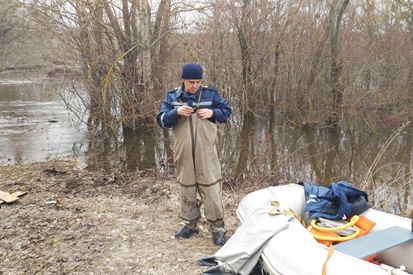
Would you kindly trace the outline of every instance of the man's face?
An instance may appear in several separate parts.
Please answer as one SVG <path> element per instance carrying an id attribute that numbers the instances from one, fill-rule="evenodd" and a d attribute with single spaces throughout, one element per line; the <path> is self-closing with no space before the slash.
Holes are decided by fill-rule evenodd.
<path id="1" fill-rule="evenodd" d="M 199 88 L 201 84 L 201 80 L 199 79 L 200 80 L 187 79 L 183 79 L 184 85 L 186 91 L 193 94 L 196 93 Z"/>

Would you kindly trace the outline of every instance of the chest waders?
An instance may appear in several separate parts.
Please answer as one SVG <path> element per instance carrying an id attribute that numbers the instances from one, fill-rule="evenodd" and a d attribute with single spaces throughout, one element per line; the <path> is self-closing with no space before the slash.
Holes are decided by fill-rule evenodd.
<path id="1" fill-rule="evenodd" d="M 178 123 L 173 127 L 174 145 L 174 160 L 177 171 L 177 179 L 180 186 L 180 197 L 181 211 L 180 216 L 186 223 L 188 227 L 195 228 L 201 216 L 197 196 L 198 192 L 204 205 L 205 216 L 214 231 L 224 231 L 224 224 L 223 220 L 224 216 L 221 194 L 221 170 L 219 161 L 215 146 L 218 128 L 216 124 L 206 120 L 201 120 L 195 113 L 188 117 L 180 117 Z"/>

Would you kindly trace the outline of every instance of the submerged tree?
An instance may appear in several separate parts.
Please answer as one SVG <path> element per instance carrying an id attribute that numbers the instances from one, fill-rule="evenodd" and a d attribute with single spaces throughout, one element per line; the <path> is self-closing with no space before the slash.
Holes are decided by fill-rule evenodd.
<path id="1" fill-rule="evenodd" d="M 174 2 L 170 0 L 160 0 L 154 3 L 142 0 L 41 0 L 16 2 L 10 0 L 6 3 L 19 3 L 26 8 L 31 27 L 47 31 L 52 39 L 43 46 L 52 52 L 47 59 L 59 64 L 63 63 L 79 72 L 71 78 L 83 87 L 73 86 L 72 91 L 79 94 L 90 115 L 88 122 L 92 128 L 105 125 L 134 127 L 138 125 L 154 125 L 154 118 L 166 90 L 175 86 L 179 80 L 179 71 L 184 62 L 201 62 L 205 69 L 205 83 L 218 85 L 223 95 L 240 114 L 250 112 L 264 119 L 271 113 L 296 126 L 307 124 L 342 124 L 336 118 L 362 120 L 371 128 L 372 121 L 389 123 L 410 118 L 412 79 L 412 40 L 411 0 L 384 1 L 362 0 L 304 1 L 211 0 Z"/>
<path id="2" fill-rule="evenodd" d="M 152 124 L 154 101 L 153 89 L 155 81 L 158 86 L 161 72 L 155 69 L 157 62 L 162 61 L 162 54 L 169 49 L 160 49 L 159 45 L 168 39 L 170 10 L 170 0 L 162 0 L 158 5 L 158 11 L 156 17 L 152 19 L 151 8 L 146 0 L 132 0 L 112 1 L 103 0 L 93 1 L 89 0 L 47 1 L 38 0 L 25 5 L 33 17 L 54 35 L 60 47 L 64 48 L 65 56 L 55 57 L 63 60 L 67 65 L 80 67 L 85 89 L 90 100 L 86 107 L 90 110 L 89 124 L 92 128 L 101 125 L 117 125 L 122 124 L 131 127 L 137 125 Z"/>
<path id="3" fill-rule="evenodd" d="M 333 101 L 332 108 L 333 106 L 333 112 L 329 119 L 329 123 L 333 125 L 337 124 L 337 120 L 340 114 L 340 108 L 342 107 L 343 97 L 343 92 L 344 88 L 342 83 L 340 81 L 341 65 L 338 59 L 339 50 L 340 44 L 340 27 L 343 15 L 350 1 L 351 0 L 344 0 L 342 1 L 333 1 L 331 4 L 329 20 L 329 27 L 331 54 L 330 72 L 331 90 Z"/>

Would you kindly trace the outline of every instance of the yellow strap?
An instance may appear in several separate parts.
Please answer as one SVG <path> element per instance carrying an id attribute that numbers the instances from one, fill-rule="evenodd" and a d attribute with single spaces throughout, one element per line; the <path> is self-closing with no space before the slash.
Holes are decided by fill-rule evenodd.
<path id="1" fill-rule="evenodd" d="M 271 201 L 271 205 L 274 206 L 269 210 L 268 214 L 271 216 L 272 216 L 277 214 L 273 213 L 279 206 L 279 202 L 275 201 Z"/>
<path id="2" fill-rule="evenodd" d="M 289 215 L 293 215 L 305 228 L 306 226 L 306 225 L 303 219 L 291 209 L 287 209 L 283 210 L 278 209 L 279 207 L 279 202 L 275 201 L 272 201 L 271 204 L 273 207 L 269 210 L 268 214 L 271 216 L 282 214 Z"/>
<path id="3" fill-rule="evenodd" d="M 330 245 L 328 249 L 328 253 L 327 258 L 324 263 L 322 269 L 322 275 L 326 275 L 327 273 L 326 269 L 327 267 L 327 263 L 329 259 L 330 259 L 334 252 L 334 249 L 333 245 Z"/>

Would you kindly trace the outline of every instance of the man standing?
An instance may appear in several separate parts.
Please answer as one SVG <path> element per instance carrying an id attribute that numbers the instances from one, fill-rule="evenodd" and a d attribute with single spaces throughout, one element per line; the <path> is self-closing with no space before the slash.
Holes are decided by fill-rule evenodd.
<path id="1" fill-rule="evenodd" d="M 201 217 L 200 208 L 197 197 L 199 192 L 204 205 L 204 213 L 213 234 L 213 241 L 215 245 L 222 245 L 226 242 L 223 207 L 221 195 L 221 169 L 215 145 L 218 130 L 217 123 L 226 123 L 231 113 L 231 109 L 226 101 L 220 96 L 216 87 L 201 85 L 203 70 L 199 64 L 189 63 L 182 68 L 182 78 L 183 82 L 181 86 L 168 92 L 157 117 L 158 124 L 163 128 L 172 128 L 174 143 L 174 160 L 177 171 L 177 178 L 180 190 L 181 217 L 186 224 L 174 234 L 176 238 L 189 238 L 198 233 L 198 223 Z"/>

